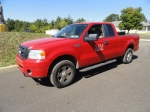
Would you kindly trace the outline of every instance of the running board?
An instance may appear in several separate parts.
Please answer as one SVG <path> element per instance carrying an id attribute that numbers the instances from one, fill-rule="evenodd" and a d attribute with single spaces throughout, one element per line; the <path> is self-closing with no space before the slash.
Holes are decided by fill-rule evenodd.
<path id="1" fill-rule="evenodd" d="M 111 60 L 98 64 L 84 68 L 78 71 L 83 72 L 84 72 L 97 68 L 111 63 L 116 62 L 116 59 L 112 59 L 114 60 Z"/>

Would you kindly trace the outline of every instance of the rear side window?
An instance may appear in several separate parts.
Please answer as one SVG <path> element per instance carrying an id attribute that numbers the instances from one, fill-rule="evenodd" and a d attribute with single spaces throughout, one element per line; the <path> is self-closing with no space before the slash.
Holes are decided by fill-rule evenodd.
<path id="1" fill-rule="evenodd" d="M 114 31 L 111 25 L 110 24 L 106 24 L 106 25 L 108 32 L 108 36 L 115 36 L 115 35 Z"/>

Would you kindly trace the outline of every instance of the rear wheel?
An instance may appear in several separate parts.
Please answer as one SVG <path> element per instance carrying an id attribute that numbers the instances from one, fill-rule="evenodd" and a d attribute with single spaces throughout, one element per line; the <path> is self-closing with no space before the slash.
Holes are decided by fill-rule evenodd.
<path id="1" fill-rule="evenodd" d="M 132 62 L 133 54 L 133 50 L 130 48 L 128 48 L 123 58 L 123 63 L 128 64 Z"/>
<path id="2" fill-rule="evenodd" d="M 125 53 L 124 56 L 118 57 L 117 60 L 119 63 L 123 63 L 128 64 L 132 62 L 133 52 L 134 51 L 130 48 L 128 48 Z"/>
<path id="3" fill-rule="evenodd" d="M 53 85 L 59 88 L 61 88 L 67 86 L 71 84 L 75 76 L 76 71 L 75 66 L 71 61 L 67 60 L 63 60 L 61 61 L 54 65 L 54 66 L 50 75 L 50 80 Z"/>

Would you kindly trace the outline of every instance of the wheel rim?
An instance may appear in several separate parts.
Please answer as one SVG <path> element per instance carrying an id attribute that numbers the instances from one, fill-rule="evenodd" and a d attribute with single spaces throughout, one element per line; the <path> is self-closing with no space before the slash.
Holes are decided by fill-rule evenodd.
<path id="1" fill-rule="evenodd" d="M 72 73 L 72 69 L 68 66 L 62 66 L 64 67 L 60 68 L 57 74 L 57 78 L 59 82 L 64 83 L 68 82 L 70 79 Z"/>
<path id="2" fill-rule="evenodd" d="M 129 52 L 127 55 L 127 60 L 129 63 L 132 59 L 132 52 Z"/>

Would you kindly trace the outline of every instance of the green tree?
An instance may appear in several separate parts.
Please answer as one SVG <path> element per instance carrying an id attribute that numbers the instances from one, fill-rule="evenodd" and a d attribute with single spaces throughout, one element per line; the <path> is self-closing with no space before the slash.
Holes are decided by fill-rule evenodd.
<path id="1" fill-rule="evenodd" d="M 48 21 L 45 17 L 43 20 L 43 25 L 46 26 L 48 25 Z"/>
<path id="2" fill-rule="evenodd" d="M 34 24 L 34 27 L 33 26 L 33 25 L 31 25 L 33 29 L 34 29 L 35 26 L 36 28 L 35 29 L 37 29 L 33 31 L 37 33 L 38 33 L 42 32 L 40 31 L 41 27 L 44 27 L 43 21 L 40 19 L 38 19 L 32 23 Z"/>
<path id="3" fill-rule="evenodd" d="M 23 22 L 23 28 L 29 28 L 30 27 L 30 23 L 28 22 Z"/>
<path id="4" fill-rule="evenodd" d="M 68 17 L 62 18 L 59 16 L 55 19 L 57 20 L 51 20 L 53 21 L 49 22 L 48 21 L 45 17 L 43 20 L 39 19 L 38 19 L 35 21 L 31 23 L 31 22 L 22 21 L 18 20 L 15 20 L 8 18 L 6 22 L 8 27 L 9 32 L 10 31 L 23 32 L 29 30 L 30 30 L 34 33 L 43 33 L 46 31 L 44 30 L 55 29 L 59 29 L 59 30 L 65 26 L 73 23 L 73 19 L 68 15 Z M 76 21 L 81 22 L 87 21 L 85 20 L 86 19 L 80 18 Z"/>
<path id="5" fill-rule="evenodd" d="M 121 11 L 121 16 L 120 17 L 122 21 L 119 25 L 119 29 L 124 30 L 128 30 L 128 34 L 130 30 L 133 29 L 140 29 L 138 30 L 142 29 L 143 25 L 141 23 L 143 19 L 143 14 L 141 13 L 142 9 L 141 7 L 135 8 L 130 7 L 126 8 L 122 10 Z"/>
<path id="6" fill-rule="evenodd" d="M 62 18 L 58 16 L 54 24 L 54 28 L 53 26 L 54 29 L 59 29 L 60 31 L 61 28 L 60 23 L 62 19 Z"/>
<path id="7" fill-rule="evenodd" d="M 68 24 L 65 20 L 61 20 L 60 25 L 59 24 L 60 28 L 62 28 L 68 25 Z"/>
<path id="8" fill-rule="evenodd" d="M 8 18 L 6 21 L 7 27 L 8 27 L 8 31 L 13 31 L 15 28 L 15 21 L 12 19 Z"/>
<path id="9" fill-rule="evenodd" d="M 23 23 L 23 21 L 17 20 L 15 20 L 15 29 L 14 30 L 18 32 L 19 32 L 21 27 L 22 27 Z"/>
<path id="10" fill-rule="evenodd" d="M 67 22 L 67 26 L 68 25 L 73 23 L 73 20 L 70 16 L 69 14 L 67 18 L 63 18 L 65 19 L 63 20 Z"/>
<path id="11" fill-rule="evenodd" d="M 24 32 L 25 31 L 30 30 L 30 25 L 31 23 L 24 21 L 22 26 L 20 32 Z"/>
<path id="12" fill-rule="evenodd" d="M 45 33 L 46 30 L 50 30 L 50 25 L 45 26 L 40 28 L 41 33 Z"/>
<path id="13" fill-rule="evenodd" d="M 87 21 L 83 18 L 80 18 L 75 21 L 77 23 L 85 22 Z"/>
<path id="14" fill-rule="evenodd" d="M 119 21 L 120 19 L 118 14 L 110 14 L 110 15 L 106 17 L 106 18 L 102 21 L 107 22 Z"/>
<path id="15" fill-rule="evenodd" d="M 147 22 L 148 21 L 143 13 L 142 14 L 142 19 L 143 17 L 142 21 Z"/>
<path id="16" fill-rule="evenodd" d="M 53 29 L 55 24 L 55 21 L 53 20 L 52 19 L 50 23 L 49 26 L 50 24 L 50 29 Z"/>
<path id="17" fill-rule="evenodd" d="M 36 25 L 33 23 L 30 25 L 30 29 L 31 29 L 33 33 L 35 33 L 37 29 Z"/>

